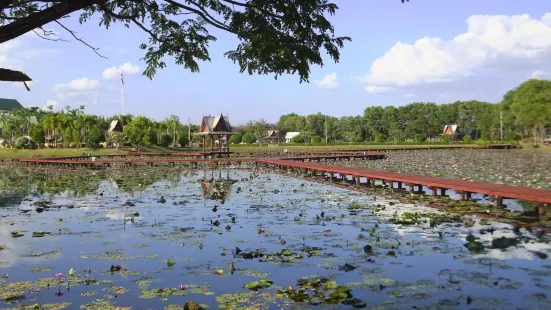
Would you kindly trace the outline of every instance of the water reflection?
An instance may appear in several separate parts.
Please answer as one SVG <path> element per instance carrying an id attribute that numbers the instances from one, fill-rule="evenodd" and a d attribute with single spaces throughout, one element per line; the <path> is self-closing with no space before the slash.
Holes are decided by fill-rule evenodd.
<path id="1" fill-rule="evenodd" d="M 24 296 L 27 304 L 61 302 L 55 291 L 39 285 L 59 272 L 66 273 L 74 267 L 81 282 L 63 292 L 62 301 L 71 302 L 70 308 L 101 308 L 94 302 L 105 301 L 102 309 L 113 309 L 119 306 L 160 309 L 168 305 L 178 310 L 185 301 L 191 300 L 216 308 L 230 309 L 252 307 L 268 309 L 318 308 L 308 303 L 299 304 L 276 296 L 276 287 L 264 288 L 255 293 L 244 285 L 262 279 L 272 280 L 279 288 L 296 287 L 298 278 L 315 275 L 331 279 L 350 288 L 354 297 L 371 309 L 385 303 L 387 309 L 439 309 L 450 308 L 507 309 L 520 307 L 538 309 L 549 308 L 548 300 L 538 299 L 551 288 L 548 260 L 535 255 L 534 251 L 551 254 L 549 237 L 535 235 L 523 229 L 516 234 L 509 226 L 489 221 L 484 224 L 477 218 L 473 226 L 465 227 L 463 221 L 441 222 L 434 228 L 424 221 L 414 225 L 390 224 L 392 218 L 402 218 L 405 212 L 428 215 L 439 212 L 422 205 L 401 203 L 388 198 L 359 194 L 335 187 L 269 173 L 251 176 L 249 171 L 229 170 L 184 171 L 168 169 L 140 169 L 92 174 L 23 170 L 14 167 L 2 170 L 2 191 L 18 198 L 1 210 L 0 229 L 0 271 L 11 276 L 0 285 L 0 299 Z M 488 248 L 485 253 L 474 255 L 464 247 L 466 235 L 472 233 Z M 503 237 L 519 239 L 520 243 L 507 249 L 491 249 L 492 239 Z M 33 287 L 19 291 L 2 289 L 20 281 L 33 281 Z M 36 202 L 51 199 L 53 207 L 47 212 L 36 212 Z M 122 272 L 109 272 L 111 265 L 122 265 Z M 51 233 L 40 238 L 31 237 L 40 230 Z M 14 230 L 25 234 L 20 239 L 9 236 Z M 188 287 L 183 297 L 180 286 Z M 99 281 L 87 285 L 84 279 Z M 494 233 L 481 233 L 491 227 Z"/>
<path id="2" fill-rule="evenodd" d="M 220 169 L 216 174 L 214 170 L 210 170 L 210 178 L 207 177 L 207 172 L 205 169 L 203 179 L 200 181 L 204 199 L 219 201 L 223 205 L 229 197 L 232 187 L 238 180 L 231 179 L 229 171 L 226 174 L 225 179 L 222 175 L 222 171 Z"/>
<path id="3" fill-rule="evenodd" d="M 97 193 L 100 189 L 100 183 L 104 180 L 109 180 L 112 188 L 124 193 L 133 193 L 138 191 L 142 191 L 146 188 L 159 181 L 167 181 L 174 187 L 181 181 L 182 173 L 185 177 L 187 173 L 174 169 L 155 170 L 154 173 L 145 169 L 138 169 L 123 171 L 110 171 L 93 173 L 75 172 L 70 172 L 59 170 L 40 169 L 36 170 L 25 167 L 17 166 L 0 166 L 0 206 L 20 202 L 27 196 L 47 196 L 82 197 L 88 195 Z"/>

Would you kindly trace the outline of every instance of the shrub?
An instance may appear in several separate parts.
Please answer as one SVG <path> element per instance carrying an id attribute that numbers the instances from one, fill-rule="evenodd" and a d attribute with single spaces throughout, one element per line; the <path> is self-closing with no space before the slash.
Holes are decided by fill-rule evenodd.
<path id="1" fill-rule="evenodd" d="M 164 147 L 168 147 L 172 141 L 172 137 L 170 135 L 166 134 L 163 134 L 160 136 L 159 145 Z"/>
<path id="2" fill-rule="evenodd" d="M 301 135 L 298 135 L 292 138 L 291 141 L 293 143 L 305 143 L 305 141 L 306 141 L 304 136 L 300 134 Z"/>
<path id="3" fill-rule="evenodd" d="M 463 136 L 463 141 L 469 143 L 473 141 L 472 137 L 468 134 L 467 134 Z"/>
<path id="4" fill-rule="evenodd" d="M 377 134 L 375 137 L 375 142 L 378 143 L 382 143 L 386 142 L 386 136 L 383 134 Z"/>
<path id="5" fill-rule="evenodd" d="M 180 132 L 177 136 L 177 141 L 180 145 L 180 146 L 184 147 L 188 145 L 189 144 L 189 140 L 188 133 Z"/>
<path id="6" fill-rule="evenodd" d="M 414 138 L 415 142 L 419 143 L 423 143 L 426 139 L 425 135 L 423 134 L 415 134 Z"/>
<path id="7" fill-rule="evenodd" d="M 32 124 L 29 130 L 29 134 L 34 142 L 38 144 L 40 144 L 44 142 L 45 138 L 45 134 L 43 128 L 38 124 Z"/>
<path id="8" fill-rule="evenodd" d="M 476 141 L 476 144 L 479 145 L 489 145 L 491 142 L 488 140 L 480 139 Z"/>
<path id="9" fill-rule="evenodd" d="M 17 149 L 32 149 L 36 148 L 36 143 L 27 137 L 26 136 L 23 136 L 19 137 L 15 140 L 14 145 Z"/>
<path id="10" fill-rule="evenodd" d="M 490 140 L 490 137 L 488 133 L 486 132 L 482 132 L 480 138 L 480 140 Z"/>
<path id="11" fill-rule="evenodd" d="M 311 141 L 309 141 L 313 144 L 318 144 L 322 142 L 322 141 L 321 137 L 317 136 L 312 136 Z"/>
<path id="12" fill-rule="evenodd" d="M 248 144 L 252 144 L 256 142 L 256 137 L 251 133 L 245 133 L 242 138 L 242 142 Z"/>
<path id="13" fill-rule="evenodd" d="M 514 140 L 518 140 L 518 135 L 514 132 L 510 131 L 508 132 L 507 132 L 505 136 L 505 140 L 510 141 Z"/>
<path id="14" fill-rule="evenodd" d="M 442 134 L 441 141 L 443 143 L 448 144 L 450 143 L 452 139 L 451 135 L 445 134 L 443 136 Z"/>
<path id="15" fill-rule="evenodd" d="M 104 134 L 103 134 L 98 126 L 95 126 L 91 128 L 88 138 L 90 146 L 94 147 L 98 145 L 102 140 L 104 141 L 105 139 Z"/>

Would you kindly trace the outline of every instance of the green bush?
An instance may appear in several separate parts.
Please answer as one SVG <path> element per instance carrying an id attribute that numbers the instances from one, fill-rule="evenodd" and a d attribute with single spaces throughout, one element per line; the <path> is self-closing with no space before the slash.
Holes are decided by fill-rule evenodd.
<path id="1" fill-rule="evenodd" d="M 179 146 L 184 147 L 188 145 L 189 143 L 189 137 L 188 133 L 180 132 L 177 136 L 177 142 L 181 145 Z"/>
<path id="2" fill-rule="evenodd" d="M 235 144 L 240 144 L 242 141 L 242 135 L 238 133 L 231 135 L 229 142 L 230 140 L 230 143 Z"/>
<path id="3" fill-rule="evenodd" d="M 20 136 L 22 137 L 19 137 L 15 140 L 14 145 L 17 149 L 32 149 L 36 148 L 36 143 L 32 140 L 25 136 Z"/>
<path id="4" fill-rule="evenodd" d="M 242 138 L 242 142 L 247 144 L 251 144 L 255 143 L 257 139 L 256 138 L 253 133 L 245 133 Z"/>
<path id="5" fill-rule="evenodd" d="M 168 147 L 171 143 L 172 141 L 172 137 L 170 135 L 166 134 L 162 134 L 160 137 L 159 141 L 159 145 L 164 147 Z"/>
<path id="6" fill-rule="evenodd" d="M 505 140 L 510 141 L 514 140 L 518 140 L 518 135 L 514 132 L 510 131 L 508 132 L 507 132 L 505 136 Z"/>
<path id="7" fill-rule="evenodd" d="M 89 146 L 94 147 L 96 147 L 100 142 L 105 141 L 105 139 L 104 135 L 98 126 L 95 126 L 91 128 L 88 138 Z"/>
<path id="8" fill-rule="evenodd" d="M 386 142 L 386 136 L 383 134 L 377 134 L 375 137 L 375 142 L 378 143 L 382 143 Z"/>
<path id="9" fill-rule="evenodd" d="M 480 138 L 480 140 L 490 140 L 490 137 L 488 133 L 486 132 L 482 132 Z"/>
<path id="10" fill-rule="evenodd" d="M 294 143 L 301 144 L 306 142 L 305 138 L 304 136 L 299 134 L 299 135 L 296 136 L 291 139 L 291 142 Z"/>
<path id="11" fill-rule="evenodd" d="M 38 144 L 40 144 L 44 142 L 45 138 L 45 134 L 43 129 L 41 125 L 40 127 L 40 124 L 32 124 L 29 130 L 29 134 L 34 142 Z"/>
<path id="12" fill-rule="evenodd" d="M 310 143 L 314 144 L 318 144 L 322 142 L 322 141 L 321 137 L 317 136 L 312 136 Z"/>
<path id="13" fill-rule="evenodd" d="M 491 144 L 491 141 L 483 139 L 480 139 L 476 141 L 476 144 L 479 145 L 483 145 L 483 146 Z"/>
<path id="14" fill-rule="evenodd" d="M 441 142 L 445 144 L 449 144 L 450 143 L 452 139 L 451 135 L 445 134 L 441 136 Z"/>
<path id="15" fill-rule="evenodd" d="M 463 139 L 463 141 L 468 143 L 473 141 L 473 139 L 469 134 L 465 134 L 467 135 L 464 135 L 462 141 Z"/>
<path id="16" fill-rule="evenodd" d="M 423 134 L 415 134 L 414 139 L 415 142 L 418 143 L 423 143 L 426 139 L 425 135 Z"/>

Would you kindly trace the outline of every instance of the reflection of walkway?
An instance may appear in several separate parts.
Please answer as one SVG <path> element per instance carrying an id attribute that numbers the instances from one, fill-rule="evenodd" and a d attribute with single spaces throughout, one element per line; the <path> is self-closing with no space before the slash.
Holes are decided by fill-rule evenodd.
<path id="1" fill-rule="evenodd" d="M 314 163 L 299 162 L 286 160 L 274 159 L 262 159 L 260 161 L 266 164 L 280 167 L 304 169 L 316 172 L 339 174 L 345 178 L 349 176 L 355 177 L 358 184 L 361 177 L 366 178 L 368 182 L 378 180 L 392 183 L 398 183 L 400 189 L 403 183 L 412 187 L 419 186 L 425 186 L 431 188 L 435 191 L 441 190 L 443 192 L 448 189 L 454 190 L 459 193 L 477 193 L 490 195 L 495 197 L 497 202 L 502 198 L 520 199 L 537 202 L 545 203 L 544 207 L 551 202 L 551 190 L 545 190 L 481 182 L 441 178 L 418 175 L 413 175 L 362 168 L 356 168 L 340 166 L 336 166 Z"/>
<path id="2" fill-rule="evenodd" d="M 107 160 L 89 160 L 85 157 L 64 158 L 60 159 L 53 158 L 39 159 L 21 159 L 20 162 L 35 165 L 60 165 L 77 166 L 81 165 L 87 167 L 119 165 L 144 165 L 167 164 L 172 166 L 186 163 L 196 168 L 199 163 L 243 162 L 247 161 L 257 164 L 264 164 L 281 167 L 304 169 L 318 172 L 336 174 L 355 177 L 359 186 L 361 177 L 366 178 L 369 184 L 378 180 L 392 184 L 397 183 L 400 189 L 403 184 L 412 188 L 425 186 L 431 189 L 435 195 L 440 191 L 443 196 L 446 190 L 454 190 L 464 198 L 469 198 L 472 192 L 494 196 L 496 205 L 501 205 L 503 198 L 526 200 L 544 204 L 539 208 L 540 214 L 546 214 L 547 204 L 551 202 L 551 190 L 545 190 L 480 182 L 468 181 L 389 172 L 362 168 L 341 167 L 325 164 L 311 163 L 323 161 L 327 162 L 331 160 L 376 159 L 384 158 L 384 154 L 370 151 L 332 151 L 329 155 L 315 155 L 311 153 L 310 156 L 281 158 L 277 159 L 261 158 L 229 158 L 207 159 L 180 159 L 175 155 L 165 155 L 160 158 L 150 158 L 144 153 L 142 158 L 131 157 L 128 159 L 118 155 L 118 160 L 111 159 Z M 103 156 L 105 158 L 113 158 L 115 157 Z"/>

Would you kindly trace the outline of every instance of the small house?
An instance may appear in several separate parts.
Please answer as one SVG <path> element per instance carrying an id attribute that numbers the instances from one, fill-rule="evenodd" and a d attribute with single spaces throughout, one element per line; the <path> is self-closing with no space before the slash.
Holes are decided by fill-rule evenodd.
<path id="1" fill-rule="evenodd" d="M 300 132 L 287 132 L 285 136 L 285 142 L 287 143 L 291 143 L 293 138 L 300 135 Z"/>
<path id="2" fill-rule="evenodd" d="M 274 144 L 278 144 L 282 140 L 280 132 L 277 130 L 269 130 L 267 133 L 267 134 L 263 139 L 265 143 Z"/>

